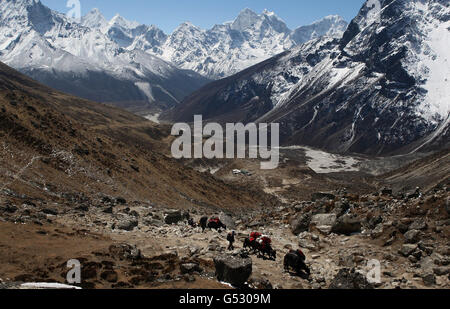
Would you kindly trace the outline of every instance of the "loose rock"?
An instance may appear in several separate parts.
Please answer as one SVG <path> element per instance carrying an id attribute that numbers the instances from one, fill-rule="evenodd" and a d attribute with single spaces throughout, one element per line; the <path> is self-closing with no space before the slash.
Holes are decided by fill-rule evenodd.
<path id="1" fill-rule="evenodd" d="M 252 258 L 242 258 L 239 256 L 235 256 L 228 254 L 224 254 L 226 255 L 221 255 L 214 258 L 214 263 L 216 271 L 216 275 L 219 281 L 227 282 L 237 287 L 242 287 L 246 283 L 250 276 L 252 272 Z"/>

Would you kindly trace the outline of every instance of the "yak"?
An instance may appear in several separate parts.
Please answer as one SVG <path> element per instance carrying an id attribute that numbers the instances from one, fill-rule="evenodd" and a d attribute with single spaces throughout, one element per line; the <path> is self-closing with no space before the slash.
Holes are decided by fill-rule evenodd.
<path id="1" fill-rule="evenodd" d="M 255 253 L 258 249 L 258 243 L 256 241 L 252 241 L 248 238 L 245 238 L 243 245 L 244 250 L 245 249 L 248 248 L 254 251 L 252 252 Z"/>
<path id="2" fill-rule="evenodd" d="M 226 230 L 226 225 L 222 223 L 219 219 L 215 218 L 213 218 L 209 220 L 207 226 L 210 229 L 215 229 L 217 230 L 222 229 Z"/>
<path id="3" fill-rule="evenodd" d="M 310 269 L 308 267 L 305 263 L 306 258 L 302 252 L 301 251 L 297 251 L 291 250 L 284 258 L 284 268 L 288 273 L 291 267 L 298 275 L 306 275 L 306 277 L 309 277 L 310 273 Z"/>
<path id="4" fill-rule="evenodd" d="M 248 237 L 244 241 L 243 245 L 244 249 L 248 248 L 252 250 L 254 254 L 255 253 L 258 252 L 258 255 L 263 257 L 264 259 L 266 255 L 267 254 L 269 258 L 276 260 L 276 250 L 274 250 L 268 243 L 264 246 L 260 244 L 256 241 L 255 240 L 251 241 Z"/>
<path id="5" fill-rule="evenodd" d="M 259 244 L 258 243 L 258 248 L 259 256 L 262 256 L 265 260 L 266 254 L 267 254 L 270 260 L 271 259 L 276 260 L 276 250 L 274 250 L 270 244 L 263 246 Z"/>

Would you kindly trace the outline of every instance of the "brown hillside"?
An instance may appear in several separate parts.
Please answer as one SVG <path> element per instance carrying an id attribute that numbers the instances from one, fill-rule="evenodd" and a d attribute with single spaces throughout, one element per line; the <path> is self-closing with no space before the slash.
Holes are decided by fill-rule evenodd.
<path id="1" fill-rule="evenodd" d="M 0 63 L 0 191 L 4 198 L 11 200 L 21 198 L 43 201 L 66 202 L 68 196 L 81 200 L 103 195 L 124 197 L 127 201 L 138 201 L 170 207 L 183 208 L 202 206 L 213 210 L 220 209 L 232 210 L 253 208 L 272 204 L 263 192 L 227 184 L 206 173 L 199 173 L 168 157 L 169 143 L 169 127 L 157 126 L 151 122 L 123 110 L 92 102 L 61 93 L 41 85 L 5 65 Z"/>

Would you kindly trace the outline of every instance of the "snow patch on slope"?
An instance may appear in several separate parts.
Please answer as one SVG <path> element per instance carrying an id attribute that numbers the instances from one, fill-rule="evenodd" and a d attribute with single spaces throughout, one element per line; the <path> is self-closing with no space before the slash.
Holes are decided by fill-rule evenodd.
<path id="1" fill-rule="evenodd" d="M 450 21 L 433 28 L 428 37 L 430 49 L 434 52 L 434 55 L 427 56 L 423 54 L 422 62 L 429 70 L 429 74 L 424 87 L 427 91 L 427 94 L 423 103 L 420 108 L 423 111 L 427 111 L 429 117 L 438 114 L 443 118 L 447 117 L 450 111 L 450 56 Z"/>
<path id="2" fill-rule="evenodd" d="M 145 94 L 149 101 L 150 102 L 155 102 L 155 99 L 152 92 L 152 89 L 149 83 L 143 82 L 136 82 L 135 85 Z"/>
<path id="3" fill-rule="evenodd" d="M 450 56 L 449 52 L 450 44 L 450 20 L 442 21 L 433 17 L 437 10 L 438 6 L 434 6 L 433 2 L 425 2 L 415 1 L 410 4 L 410 10 L 416 14 L 424 17 L 419 20 L 418 27 L 423 39 L 423 43 L 419 46 L 410 44 L 409 54 L 405 62 L 405 66 L 408 72 L 417 80 L 422 84 L 421 86 L 426 92 L 417 108 L 417 114 L 424 118 L 427 122 L 438 124 L 449 117 L 450 109 Z M 445 9 L 442 5 L 440 14 L 450 14 L 449 6 Z"/>
<path id="4" fill-rule="evenodd" d="M 360 163 L 365 161 L 361 158 L 350 156 L 346 156 L 334 154 L 319 150 L 313 149 L 308 147 L 300 146 L 289 146 L 287 147 L 282 147 L 279 149 L 296 150 L 301 150 L 305 151 L 307 162 L 308 167 L 318 174 L 334 173 L 341 172 L 345 172 L 360 171 Z"/>

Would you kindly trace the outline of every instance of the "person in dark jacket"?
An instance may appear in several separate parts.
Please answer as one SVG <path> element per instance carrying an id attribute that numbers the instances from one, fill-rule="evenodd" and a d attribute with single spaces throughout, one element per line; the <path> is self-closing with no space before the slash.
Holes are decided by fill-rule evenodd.
<path id="1" fill-rule="evenodd" d="M 201 227 L 203 232 L 204 232 L 207 226 L 208 221 L 208 217 L 204 216 L 206 217 L 202 217 L 200 220 L 199 224 Z"/>
<path id="2" fill-rule="evenodd" d="M 229 243 L 228 250 L 230 251 L 234 250 L 235 235 L 235 231 L 230 232 L 227 236 L 227 240 Z"/>

